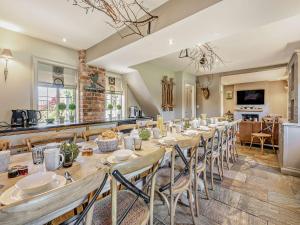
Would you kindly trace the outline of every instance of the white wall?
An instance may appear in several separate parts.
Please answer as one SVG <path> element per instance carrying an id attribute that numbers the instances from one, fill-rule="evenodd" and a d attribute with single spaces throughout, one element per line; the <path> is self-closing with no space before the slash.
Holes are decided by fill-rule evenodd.
<path id="1" fill-rule="evenodd" d="M 77 67 L 78 63 L 78 56 L 77 51 L 54 44 L 17 33 L 8 30 L 0 29 L 0 49 L 7 48 L 11 49 L 14 57 L 8 64 L 8 78 L 6 84 L 4 81 L 4 77 L 3 73 L 4 67 L 4 60 L 0 59 L 0 121 L 10 122 L 11 113 L 10 109 L 29 109 L 33 107 L 32 87 L 33 77 L 33 56 L 44 58 Z"/>

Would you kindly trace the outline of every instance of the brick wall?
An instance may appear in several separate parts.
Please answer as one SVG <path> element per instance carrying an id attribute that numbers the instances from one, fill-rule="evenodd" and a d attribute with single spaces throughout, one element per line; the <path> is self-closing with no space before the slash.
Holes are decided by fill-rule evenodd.
<path id="1" fill-rule="evenodd" d="M 81 122 L 89 122 L 103 120 L 105 119 L 105 94 L 95 91 L 86 90 L 85 86 L 89 86 L 91 82 L 89 76 L 89 75 L 93 74 L 98 73 L 99 79 L 98 77 L 98 82 L 105 87 L 105 70 L 101 68 L 93 67 L 86 64 L 86 50 L 80 50 L 79 53 L 79 96 L 79 118 Z"/>

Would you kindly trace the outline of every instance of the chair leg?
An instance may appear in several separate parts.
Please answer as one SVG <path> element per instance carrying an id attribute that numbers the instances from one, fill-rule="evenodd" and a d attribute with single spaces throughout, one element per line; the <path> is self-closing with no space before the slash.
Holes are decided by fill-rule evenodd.
<path id="1" fill-rule="evenodd" d="M 261 146 L 261 153 L 264 154 L 264 146 L 265 138 L 261 137 L 263 138 L 260 138 Z"/>
<path id="2" fill-rule="evenodd" d="M 214 161 L 212 158 L 210 165 L 211 180 L 211 187 L 213 191 L 214 189 L 214 183 L 213 178 L 214 180 L 213 175 L 213 171 Z"/>
<path id="3" fill-rule="evenodd" d="M 198 218 L 199 214 L 199 207 L 198 198 L 199 200 L 198 195 L 198 182 L 200 178 L 201 177 L 199 177 L 201 173 L 199 174 L 198 175 L 196 171 L 194 178 L 194 187 L 195 201 L 196 215 Z"/>
<path id="4" fill-rule="evenodd" d="M 274 144 L 274 140 L 272 136 L 271 139 L 271 140 L 274 153 L 276 153 L 276 150 Z"/>
<path id="5" fill-rule="evenodd" d="M 251 150 L 252 147 L 254 136 L 251 135 L 251 139 L 250 148 Z"/>
<path id="6" fill-rule="evenodd" d="M 191 184 L 188 191 L 189 204 L 192 217 L 193 223 L 194 225 L 196 224 L 194 211 L 193 207 L 192 196 L 192 189 Z M 197 202 L 197 199 L 195 199 L 195 202 Z"/>
<path id="7" fill-rule="evenodd" d="M 225 151 L 225 154 L 226 162 L 228 170 L 230 169 L 229 164 L 229 147 L 228 145 Z"/>
<path id="8" fill-rule="evenodd" d="M 220 157 L 217 157 L 216 161 L 217 159 L 216 163 L 217 161 L 217 167 L 219 175 L 219 176 L 222 182 L 223 177 L 223 174 L 221 168 L 221 167 L 220 163 L 221 165 L 220 161 Z"/>
<path id="9" fill-rule="evenodd" d="M 203 172 L 203 178 L 205 190 L 207 198 L 208 200 L 209 198 L 208 185 L 207 181 L 206 168 Z"/>
<path id="10" fill-rule="evenodd" d="M 224 173 L 224 151 L 222 151 L 221 156 L 221 169 L 223 175 Z"/>

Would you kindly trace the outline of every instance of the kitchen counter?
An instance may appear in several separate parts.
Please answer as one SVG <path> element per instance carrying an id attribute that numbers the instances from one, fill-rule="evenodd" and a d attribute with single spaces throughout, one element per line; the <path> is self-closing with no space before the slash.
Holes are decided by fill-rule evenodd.
<path id="1" fill-rule="evenodd" d="M 142 120 L 153 119 L 150 117 L 142 117 L 140 118 L 126 118 L 118 119 L 106 120 L 90 122 L 76 122 L 72 123 L 68 122 L 62 124 L 58 123 L 49 124 L 45 123 L 41 123 L 37 125 L 25 127 L 9 127 L 11 126 L 5 127 L 0 127 L 0 136 L 4 136 L 11 135 L 26 133 L 31 132 L 41 132 L 51 130 L 64 130 L 62 129 L 81 127 L 85 126 L 100 125 L 115 123 L 119 125 L 120 124 L 136 123 L 137 120 Z"/>

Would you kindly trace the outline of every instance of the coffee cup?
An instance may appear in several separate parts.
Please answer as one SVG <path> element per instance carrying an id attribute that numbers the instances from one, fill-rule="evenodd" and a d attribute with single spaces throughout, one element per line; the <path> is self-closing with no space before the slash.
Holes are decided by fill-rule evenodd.
<path id="1" fill-rule="evenodd" d="M 7 151 L 0 151 L 0 172 L 6 172 L 8 170 L 8 166 L 10 161 L 10 151 L 6 150 Z"/>
<path id="2" fill-rule="evenodd" d="M 46 169 L 52 171 L 57 169 L 62 166 L 63 162 L 64 162 L 64 158 L 63 154 L 60 154 L 60 149 L 58 148 L 53 148 L 51 149 L 46 149 L 44 152 L 44 160 Z"/>

